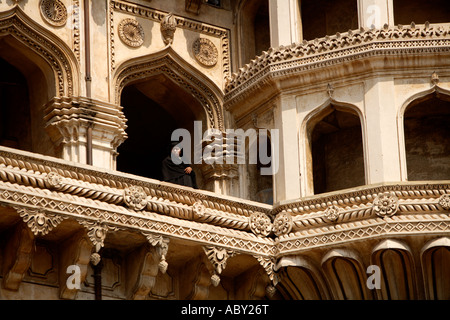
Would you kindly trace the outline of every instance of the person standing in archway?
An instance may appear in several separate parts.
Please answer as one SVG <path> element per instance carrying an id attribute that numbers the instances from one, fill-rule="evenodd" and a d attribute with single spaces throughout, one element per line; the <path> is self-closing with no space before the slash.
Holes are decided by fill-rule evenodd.
<path id="1" fill-rule="evenodd" d="M 171 155 L 168 155 L 162 162 L 162 173 L 163 181 L 173 183 L 198 189 L 195 173 L 192 167 L 182 161 L 181 149 L 175 145 L 171 150 Z M 173 159 L 180 160 L 174 162 Z"/>

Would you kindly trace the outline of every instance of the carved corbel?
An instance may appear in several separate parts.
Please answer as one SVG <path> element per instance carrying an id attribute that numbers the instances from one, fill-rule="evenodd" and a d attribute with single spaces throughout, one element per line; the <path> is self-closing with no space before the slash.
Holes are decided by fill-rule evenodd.
<path id="1" fill-rule="evenodd" d="M 269 278 L 272 283 L 266 287 L 266 291 L 270 297 L 271 296 L 275 293 L 275 286 L 278 284 L 279 280 L 274 268 L 276 263 L 275 259 L 271 257 L 259 256 L 254 256 L 259 262 L 266 272 Z"/>
<path id="2" fill-rule="evenodd" d="M 85 281 L 92 251 L 93 245 L 89 238 L 86 235 L 84 231 L 80 231 L 62 243 L 60 247 L 60 264 L 59 262 L 60 269 L 59 273 L 60 291 L 60 299 L 75 299 L 80 288 L 68 288 L 67 285 L 68 278 L 70 275 L 68 267 L 71 266 L 77 266 L 79 269 L 79 283 L 83 283 Z"/>
<path id="3" fill-rule="evenodd" d="M 88 230 L 87 234 L 93 245 L 95 249 L 95 253 L 98 253 L 104 245 L 104 241 L 109 230 L 115 231 L 119 229 L 118 228 L 110 226 L 101 221 L 92 221 L 79 219 L 78 222 L 82 225 Z"/>
<path id="4" fill-rule="evenodd" d="M 182 279 L 183 281 L 180 285 L 180 295 L 183 299 L 190 300 L 203 300 L 207 299 L 209 295 L 209 291 L 211 284 L 211 273 L 215 271 L 211 263 L 207 260 L 206 256 L 202 254 L 202 255 L 196 257 L 187 262 L 183 270 L 184 275 Z"/>
<path id="5" fill-rule="evenodd" d="M 233 250 L 222 248 L 211 246 L 204 246 L 203 248 L 206 255 L 209 260 L 214 267 L 213 273 L 211 277 L 211 282 L 216 288 L 220 282 L 220 275 L 225 268 L 227 263 L 227 259 L 235 255 L 235 253 Z"/>
<path id="6" fill-rule="evenodd" d="M 10 290 L 17 291 L 22 280 L 26 272 L 30 266 L 34 249 L 34 236 L 30 229 L 20 222 L 15 227 L 12 234 L 8 239 L 5 248 L 3 256 L 4 259 L 3 264 L 3 288 Z"/>
<path id="7" fill-rule="evenodd" d="M 160 235 L 156 235 L 149 233 L 144 233 L 144 234 L 149 242 L 153 247 L 155 247 L 157 255 L 158 255 L 159 259 L 158 267 L 161 272 L 161 273 L 165 274 L 167 270 L 168 266 L 168 264 L 166 260 L 166 256 L 168 251 L 169 239 L 164 237 Z"/>
<path id="8" fill-rule="evenodd" d="M 127 261 L 128 265 L 127 266 L 128 273 L 131 277 L 126 281 L 128 282 L 127 287 L 129 291 L 127 295 L 129 299 L 138 300 L 145 300 L 148 295 L 155 284 L 158 271 L 160 267 L 158 262 L 160 258 L 160 255 L 157 251 L 157 247 L 151 247 L 148 245 L 143 245 L 128 256 Z"/>

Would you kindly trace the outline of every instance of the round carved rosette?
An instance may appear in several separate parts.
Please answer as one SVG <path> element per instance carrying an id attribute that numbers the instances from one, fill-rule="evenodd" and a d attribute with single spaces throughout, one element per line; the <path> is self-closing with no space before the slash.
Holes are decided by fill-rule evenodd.
<path id="1" fill-rule="evenodd" d="M 286 234 L 288 234 L 292 229 L 293 223 L 291 215 L 287 212 L 280 212 L 275 218 L 273 224 L 273 229 L 276 236 L 280 236 Z"/>
<path id="2" fill-rule="evenodd" d="M 55 172 L 49 172 L 45 178 L 45 184 L 46 184 L 48 188 L 57 188 L 61 186 L 62 184 L 62 180 L 63 180 L 62 176 Z"/>
<path id="3" fill-rule="evenodd" d="M 445 210 L 450 210 L 450 194 L 445 194 L 440 197 L 438 202 L 441 207 Z"/>
<path id="4" fill-rule="evenodd" d="M 205 215 L 206 211 L 206 207 L 203 205 L 201 201 L 197 201 L 192 205 L 193 215 L 196 218 L 201 218 Z"/>
<path id="5" fill-rule="evenodd" d="M 259 236 L 268 236 L 272 230 L 273 227 L 271 221 L 269 217 L 263 213 L 259 212 L 256 212 L 251 215 L 249 219 L 250 221 L 250 227 L 253 233 Z"/>
<path id="6" fill-rule="evenodd" d="M 397 212 L 398 208 L 398 199 L 395 195 L 394 193 L 389 192 L 379 193 L 378 196 L 374 199 L 373 206 L 373 210 L 378 216 L 383 217 L 388 217 L 393 215 Z"/>
<path id="7" fill-rule="evenodd" d="M 41 0 L 39 5 L 40 9 L 41 15 L 46 22 L 52 25 L 57 27 L 65 25 L 68 16 L 66 6 L 59 0 Z"/>
<path id="8" fill-rule="evenodd" d="M 145 192 L 142 187 L 138 186 L 133 186 L 126 188 L 124 191 L 124 200 L 127 205 L 131 208 L 135 210 L 142 210 L 147 204 L 147 196 Z"/>
<path id="9" fill-rule="evenodd" d="M 334 222 L 339 218 L 340 213 L 341 209 L 337 206 L 335 205 L 331 205 L 326 209 L 324 214 L 327 219 Z"/>
<path id="10" fill-rule="evenodd" d="M 122 41 L 129 46 L 134 47 L 138 47 L 142 45 L 144 41 L 144 31 L 142 27 L 139 22 L 133 19 L 124 19 L 119 23 L 118 30 L 119 36 Z"/>
<path id="11" fill-rule="evenodd" d="M 218 51 L 216 47 L 209 39 L 203 38 L 198 38 L 193 44 L 193 49 L 194 55 L 198 62 L 205 66 L 212 67 L 217 63 L 218 59 Z"/>

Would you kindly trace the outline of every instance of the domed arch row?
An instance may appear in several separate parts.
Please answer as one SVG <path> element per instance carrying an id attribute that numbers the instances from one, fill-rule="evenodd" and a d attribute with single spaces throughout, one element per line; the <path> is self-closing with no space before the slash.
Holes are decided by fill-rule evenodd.
<path id="1" fill-rule="evenodd" d="M 302 254 L 282 256 L 274 268 L 279 281 L 277 287 L 284 299 L 317 300 L 419 300 L 423 299 L 440 300 L 448 300 L 448 273 L 442 271 L 449 265 L 450 252 L 449 238 L 445 236 L 441 237 L 437 236 L 433 239 L 421 240 L 410 238 L 394 238 L 374 240 L 367 243 L 367 250 L 349 245 L 327 249 L 319 249 Z"/>

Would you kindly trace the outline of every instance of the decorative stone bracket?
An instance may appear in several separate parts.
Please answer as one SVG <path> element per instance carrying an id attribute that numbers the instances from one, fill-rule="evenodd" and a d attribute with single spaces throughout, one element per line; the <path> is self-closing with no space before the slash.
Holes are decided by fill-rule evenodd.
<path id="1" fill-rule="evenodd" d="M 235 251 L 229 249 L 212 246 L 204 246 L 203 248 L 206 255 L 214 267 L 214 271 L 211 277 L 211 282 L 216 288 L 220 282 L 220 275 L 225 268 L 227 263 L 228 259 L 236 254 Z"/>

